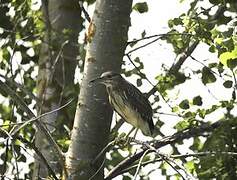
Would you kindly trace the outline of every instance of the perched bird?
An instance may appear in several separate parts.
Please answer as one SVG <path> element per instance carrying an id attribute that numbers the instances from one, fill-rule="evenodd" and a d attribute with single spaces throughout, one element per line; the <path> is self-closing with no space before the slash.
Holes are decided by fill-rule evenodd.
<path id="1" fill-rule="evenodd" d="M 113 108 L 125 121 L 129 123 L 133 126 L 141 130 L 144 135 L 148 136 L 152 136 L 154 130 L 154 126 L 152 118 L 153 113 L 152 110 L 151 106 L 147 98 L 132 84 L 127 81 L 118 73 L 117 73 L 109 71 L 108 72 L 104 72 L 101 76 L 89 82 L 94 83 L 101 83 L 105 85 L 109 96 L 109 101 Z"/>

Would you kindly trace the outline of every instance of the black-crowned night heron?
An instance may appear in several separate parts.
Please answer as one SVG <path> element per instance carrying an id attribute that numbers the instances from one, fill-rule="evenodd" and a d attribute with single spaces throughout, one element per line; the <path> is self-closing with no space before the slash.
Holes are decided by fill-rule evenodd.
<path id="1" fill-rule="evenodd" d="M 132 84 L 127 81 L 118 73 L 117 73 L 109 71 L 108 72 L 104 72 L 100 77 L 93 80 L 90 82 L 92 83 L 96 82 L 104 84 L 106 86 L 107 92 L 109 96 L 109 101 L 113 108 L 124 120 L 132 125 L 137 128 L 141 130 L 144 135 L 148 136 L 152 136 L 154 130 L 154 126 L 152 118 L 153 113 L 152 110 L 151 106 L 147 98 Z"/>

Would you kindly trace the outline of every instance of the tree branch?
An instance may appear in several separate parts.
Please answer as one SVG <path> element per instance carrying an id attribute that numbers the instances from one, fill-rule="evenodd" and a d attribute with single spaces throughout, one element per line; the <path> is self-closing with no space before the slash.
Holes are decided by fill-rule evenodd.
<path id="1" fill-rule="evenodd" d="M 88 13 L 85 9 L 83 5 L 83 1 L 80 0 L 79 3 L 81 9 L 84 14 L 86 20 L 90 23 L 91 21 L 91 19 Z"/>
<path id="2" fill-rule="evenodd" d="M 36 116 L 34 114 L 28 107 L 22 99 L 22 98 L 17 95 L 8 85 L 0 80 L 0 91 L 2 91 L 9 95 L 13 101 L 15 101 L 24 112 L 27 113 L 28 117 L 31 119 L 36 118 Z M 60 148 L 55 141 L 51 135 L 45 127 L 41 122 L 37 120 L 35 123 L 36 127 L 44 134 L 48 141 L 51 145 L 52 146 L 54 151 L 59 158 L 59 162 L 62 168 L 64 169 L 64 156 Z"/>
<path id="3" fill-rule="evenodd" d="M 187 154 L 183 154 L 171 155 L 170 158 L 175 159 L 180 158 L 195 157 L 199 157 L 213 155 L 218 155 L 220 154 L 233 156 L 237 156 L 237 153 L 235 152 L 221 152 L 211 151 L 207 151 L 205 152 L 191 153 Z M 154 160 L 150 160 L 143 162 L 142 162 L 141 166 L 143 166 L 148 165 L 148 164 L 157 162 L 162 161 L 162 158 L 158 158 Z M 121 173 L 122 174 L 129 172 L 129 171 L 134 169 L 138 167 L 139 164 L 135 164 L 137 165 L 134 165 L 128 168 L 123 170 Z"/>
<path id="4" fill-rule="evenodd" d="M 190 43 L 190 44 L 187 48 L 181 55 L 176 63 L 170 68 L 169 73 L 174 74 L 176 74 L 178 72 L 182 65 L 185 61 L 193 52 L 199 43 L 199 41 L 197 41 Z"/>
<path id="5" fill-rule="evenodd" d="M 201 125 L 200 127 L 189 129 L 184 130 L 176 133 L 171 136 L 164 137 L 163 139 L 154 141 L 153 144 L 153 146 L 157 149 L 169 144 L 173 144 L 179 141 L 193 137 L 197 137 L 197 136 L 201 135 L 206 132 L 210 132 L 219 127 L 226 122 L 224 121 L 218 121 L 210 125 L 206 124 Z M 145 152 L 146 152 L 147 148 L 143 150 L 132 156 L 127 158 L 122 161 L 116 166 L 105 176 L 105 180 L 109 180 L 121 174 L 122 171 L 130 166 L 136 161 L 142 157 Z"/>
<path id="6" fill-rule="evenodd" d="M 1 74 L 0 73 L 0 78 L 1 76 L 4 80 L 5 79 L 6 82 L 15 87 L 18 88 L 32 99 L 36 101 L 36 103 L 39 103 L 39 101 L 38 97 L 37 97 L 31 92 L 26 89 L 23 85 L 18 83 L 11 78 L 9 78 Z"/>
<path id="7" fill-rule="evenodd" d="M 50 166 L 46 159 L 40 151 L 34 144 L 19 136 L 16 138 L 19 140 L 27 146 L 35 151 L 35 153 L 39 156 L 42 161 L 46 166 L 49 171 L 49 174 L 51 174 L 55 180 L 59 180 L 56 175 L 52 168 Z"/>

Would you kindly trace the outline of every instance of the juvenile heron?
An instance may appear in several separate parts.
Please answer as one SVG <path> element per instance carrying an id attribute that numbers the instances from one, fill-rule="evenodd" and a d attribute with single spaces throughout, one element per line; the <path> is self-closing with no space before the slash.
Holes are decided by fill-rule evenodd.
<path id="1" fill-rule="evenodd" d="M 129 123 L 133 126 L 141 130 L 144 135 L 148 136 L 152 136 L 154 130 L 154 126 L 152 118 L 153 113 L 152 110 L 151 106 L 147 98 L 132 84 L 127 81 L 118 73 L 117 73 L 109 71 L 108 72 L 104 72 L 101 76 L 91 81 L 91 83 L 101 83 L 105 85 L 109 96 L 109 101 L 113 108 L 125 121 Z"/>

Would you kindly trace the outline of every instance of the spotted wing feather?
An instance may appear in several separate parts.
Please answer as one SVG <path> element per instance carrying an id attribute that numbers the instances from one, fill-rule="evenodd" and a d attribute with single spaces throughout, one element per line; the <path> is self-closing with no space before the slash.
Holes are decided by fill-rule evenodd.
<path id="1" fill-rule="evenodd" d="M 147 121 L 148 124 L 151 131 L 152 133 L 154 129 L 154 124 L 152 119 L 153 111 L 152 113 L 152 108 L 148 100 L 140 90 L 138 89 L 132 84 L 128 82 L 128 88 L 124 89 L 124 91 L 126 94 L 126 96 L 133 107 L 136 111 L 140 113 L 143 120 Z"/>

